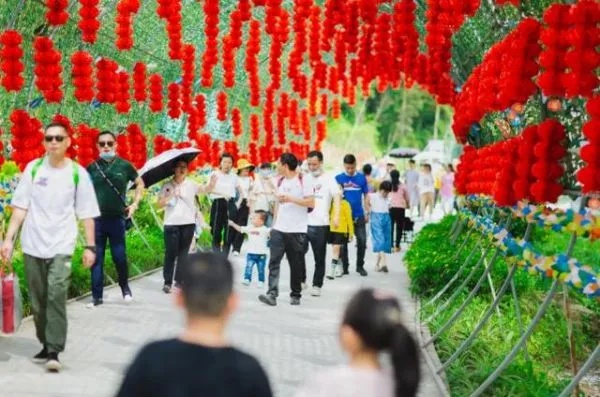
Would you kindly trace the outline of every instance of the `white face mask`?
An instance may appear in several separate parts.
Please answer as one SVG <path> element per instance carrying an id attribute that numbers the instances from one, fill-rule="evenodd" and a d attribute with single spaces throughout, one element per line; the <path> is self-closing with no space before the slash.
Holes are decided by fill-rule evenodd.
<path id="1" fill-rule="evenodd" d="M 107 152 L 102 152 L 100 153 L 100 157 L 105 160 L 109 160 L 113 159 L 116 155 L 116 154 L 114 150 Z"/>
<path id="2" fill-rule="evenodd" d="M 319 177 L 323 173 L 322 169 L 317 169 L 319 170 L 311 171 L 311 174 L 315 177 Z"/>

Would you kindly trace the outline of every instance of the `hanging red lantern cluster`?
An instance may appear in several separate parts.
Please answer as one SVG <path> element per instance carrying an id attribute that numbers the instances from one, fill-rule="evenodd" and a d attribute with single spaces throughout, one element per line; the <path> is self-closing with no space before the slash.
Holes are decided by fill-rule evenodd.
<path id="1" fill-rule="evenodd" d="M 566 154 L 566 150 L 562 143 L 566 136 L 566 132 L 563 126 L 557 121 L 553 119 L 549 119 L 538 125 L 536 140 L 534 147 L 535 162 L 532 167 L 531 172 L 535 180 L 530 190 L 532 198 L 539 203 L 549 202 L 552 203 L 556 202 L 563 190 L 562 186 L 558 181 L 564 172 L 560 162 Z"/>
<path id="2" fill-rule="evenodd" d="M 217 119 L 221 121 L 225 121 L 227 120 L 228 112 L 228 100 L 227 95 L 225 92 L 221 91 L 217 94 L 216 102 L 217 100 Z"/>
<path id="3" fill-rule="evenodd" d="M 316 122 L 316 135 L 315 146 L 316 150 L 321 150 L 321 146 L 322 142 L 326 139 L 327 135 L 327 123 L 325 119 L 321 119 Z"/>
<path id="4" fill-rule="evenodd" d="M 335 119 L 339 119 L 341 116 L 341 104 L 339 98 L 334 98 L 333 102 L 332 103 L 332 118 Z"/>
<path id="5" fill-rule="evenodd" d="M 294 0 L 294 11 L 293 24 L 292 28 L 294 32 L 294 45 L 289 55 L 288 64 L 288 76 L 292 82 L 294 91 L 301 95 L 302 91 L 302 80 L 300 76 L 300 68 L 303 63 L 304 54 L 305 54 L 307 50 L 306 23 L 310 16 L 310 7 L 312 4 L 312 0 Z"/>
<path id="6" fill-rule="evenodd" d="M 259 155 L 257 146 L 255 142 L 250 142 L 248 145 L 248 149 L 247 151 L 249 159 L 249 161 L 253 164 L 258 164 L 264 162 L 262 158 L 259 158 Z"/>
<path id="7" fill-rule="evenodd" d="M 149 96 L 150 102 L 149 107 L 151 111 L 155 113 L 163 111 L 163 82 L 162 77 L 158 74 L 152 74 L 149 78 L 149 88 L 150 92 Z"/>
<path id="8" fill-rule="evenodd" d="M 217 167 L 219 166 L 221 153 L 221 145 L 220 141 L 216 140 L 211 142 L 210 157 L 212 166 L 216 168 Z"/>
<path id="9" fill-rule="evenodd" d="M 72 159 L 76 159 L 77 152 L 76 148 L 78 144 L 78 140 L 76 139 L 75 132 L 68 117 L 61 114 L 55 114 L 52 119 L 52 122 L 56 123 L 60 123 L 66 127 L 67 134 L 71 140 L 71 143 L 66 152 L 67 156 Z"/>
<path id="10" fill-rule="evenodd" d="M 170 59 L 175 60 L 181 59 L 181 51 L 183 46 L 182 37 L 182 18 L 181 14 L 182 10 L 182 5 L 181 0 L 158 0 L 157 14 L 160 18 L 165 19 L 168 42 Z"/>
<path id="11" fill-rule="evenodd" d="M 100 0 L 79 0 L 80 4 L 79 14 L 80 20 L 78 26 L 82 34 L 82 41 L 92 44 L 97 40 L 97 33 L 100 27 L 99 14 L 100 16 L 99 4 Z"/>
<path id="12" fill-rule="evenodd" d="M 236 107 L 232 109 L 231 113 L 231 117 L 233 136 L 238 137 L 242 135 L 242 115 L 240 109 Z"/>
<path id="13" fill-rule="evenodd" d="M 600 193 L 600 96 L 596 96 L 588 101 L 586 106 L 590 119 L 583 127 L 583 133 L 588 142 L 581 148 L 581 157 L 585 165 L 578 171 L 577 176 L 578 181 L 582 184 L 582 191 L 587 194 L 591 193 L 596 194 Z"/>
<path id="14" fill-rule="evenodd" d="M 47 37 L 36 37 L 34 41 L 34 60 L 35 64 L 34 71 L 36 88 L 40 91 L 44 98 L 49 103 L 59 103 L 63 97 L 62 87 L 63 81 L 61 77 L 62 70 L 61 61 L 61 53 L 55 49 L 51 39 Z"/>
<path id="15" fill-rule="evenodd" d="M 42 126 L 41 122 L 34 117 L 30 117 L 26 111 L 19 109 L 14 109 L 9 118 L 12 124 L 10 130 L 12 138 L 10 142 L 12 149 L 11 157 L 19 167 L 22 171 L 29 162 L 44 155 L 45 150 L 42 143 L 43 139 Z"/>
<path id="16" fill-rule="evenodd" d="M 541 29 L 539 22 L 531 18 L 526 18 L 519 23 L 516 28 L 501 41 L 495 44 L 486 54 L 482 63 L 475 68 L 462 88 L 460 94 L 456 97 L 453 130 L 460 143 L 465 141 L 472 123 L 477 122 L 487 113 L 506 109 L 516 102 L 524 102 L 538 89 L 531 79 L 538 73 L 539 68 L 535 61 L 541 50 L 538 41 Z M 506 62 L 510 62 L 511 67 L 506 67 Z M 505 54 L 512 54 L 508 58 Z"/>
<path id="17" fill-rule="evenodd" d="M 255 20 L 251 20 L 246 48 L 245 69 L 248 74 L 248 79 L 250 98 L 250 104 L 255 107 L 260 104 L 260 83 L 258 59 L 258 55 L 260 52 L 260 40 L 261 34 L 260 23 Z"/>
<path id="18" fill-rule="evenodd" d="M 133 16 L 139 11 L 140 5 L 140 0 L 120 0 L 117 5 L 116 10 L 116 23 L 115 27 L 116 41 L 116 46 L 120 51 L 132 49 L 133 45 Z"/>
<path id="19" fill-rule="evenodd" d="M 153 147 L 155 155 L 158 155 L 164 152 L 173 148 L 173 142 L 167 138 L 162 135 L 155 135 L 154 139 L 153 140 Z"/>
<path id="20" fill-rule="evenodd" d="M 63 25 L 68 21 L 69 15 L 67 11 L 69 4 L 68 0 L 45 0 L 47 11 L 45 15 L 47 21 L 49 25 L 54 26 L 59 26 Z"/>
<path id="21" fill-rule="evenodd" d="M 253 142 L 258 142 L 259 138 L 260 130 L 260 121 L 258 115 L 254 114 L 250 114 L 250 141 Z"/>
<path id="22" fill-rule="evenodd" d="M 517 137 L 498 143 L 501 148 L 501 152 L 505 155 L 499 159 L 498 169 L 499 168 L 492 191 L 493 198 L 496 204 L 500 206 L 511 206 L 516 204 L 517 200 L 512 185 L 517 176 L 516 168 L 513 166 L 518 160 L 518 151 L 521 140 Z"/>
<path id="23" fill-rule="evenodd" d="M 200 94 L 195 97 L 194 101 L 195 103 L 196 115 L 199 128 L 203 128 L 206 124 L 207 119 L 206 110 L 206 99 L 204 95 Z"/>
<path id="24" fill-rule="evenodd" d="M 382 94 L 390 84 L 391 78 L 391 72 L 393 65 L 391 61 L 393 57 L 390 53 L 390 23 L 391 19 L 390 14 L 382 13 L 377 18 L 373 36 L 373 55 L 369 58 L 368 75 L 370 78 L 377 76 L 377 90 Z"/>
<path id="25" fill-rule="evenodd" d="M 454 185 L 456 192 L 461 195 L 466 195 L 469 193 L 468 188 L 470 181 L 470 176 L 471 172 L 475 169 L 474 165 L 477 159 L 477 152 L 476 148 L 470 145 L 465 145 L 462 155 L 460 157 L 456 170 Z"/>
<path id="26" fill-rule="evenodd" d="M 309 113 L 307 109 L 302 109 L 300 114 L 301 118 L 300 123 L 300 128 L 303 134 L 303 138 L 306 143 L 310 142 L 311 138 L 311 132 L 310 117 Z"/>
<path id="27" fill-rule="evenodd" d="M 182 108 L 184 112 L 189 113 L 193 112 L 192 105 L 193 88 L 195 76 L 195 46 L 186 43 L 183 48 L 182 78 L 181 87 L 181 94 Z"/>
<path id="28" fill-rule="evenodd" d="M 97 137 L 100 131 L 94 128 L 90 128 L 87 124 L 81 123 L 76 128 L 77 141 L 76 154 L 78 163 L 85 167 L 92 163 L 98 157 L 99 153 L 96 143 Z"/>
<path id="29" fill-rule="evenodd" d="M 121 71 L 117 73 L 117 88 L 115 98 L 115 107 L 118 113 L 123 114 L 128 114 L 131 108 L 130 99 L 130 95 L 129 74 L 125 71 Z"/>
<path id="30" fill-rule="evenodd" d="M 116 62 L 105 58 L 102 58 L 96 62 L 96 89 L 97 93 L 96 98 L 99 102 L 114 104 L 116 100 L 116 92 L 118 88 L 118 77 L 117 72 L 119 67 Z"/>
<path id="31" fill-rule="evenodd" d="M 519 7 L 520 5 L 520 0 L 495 0 L 496 3 L 500 5 L 503 5 L 510 4 L 516 7 Z"/>
<path id="32" fill-rule="evenodd" d="M 517 156 L 517 158 L 513 166 L 515 170 L 515 177 L 512 185 L 514 197 L 516 201 L 527 200 L 531 200 L 531 187 L 535 181 L 535 179 L 532 173 L 532 168 L 535 161 L 535 156 L 534 149 L 538 134 L 538 125 L 533 125 L 524 129 L 520 136 L 516 137 L 519 141 Z"/>
<path id="33" fill-rule="evenodd" d="M 210 164 L 211 160 L 210 156 L 211 154 L 211 150 L 212 140 L 210 135 L 206 133 L 203 133 L 198 136 L 197 145 L 198 149 L 201 151 L 197 157 L 199 166 L 203 166 L 207 164 Z"/>
<path id="34" fill-rule="evenodd" d="M 223 147 L 223 151 L 232 155 L 235 160 L 239 159 L 240 155 L 238 145 L 236 141 L 225 141 Z"/>
<path id="35" fill-rule="evenodd" d="M 565 62 L 569 70 L 565 77 L 566 97 L 573 98 L 579 96 L 587 98 L 591 98 L 600 81 L 597 71 L 600 66 L 600 53 L 597 49 L 600 45 L 600 3 L 594 0 L 581 0 L 572 6 L 571 15 L 573 25 L 567 36 L 567 40 L 571 47 L 570 51 L 566 55 Z"/>
<path id="36" fill-rule="evenodd" d="M 565 84 L 565 78 L 567 70 L 567 66 L 565 61 L 567 52 L 570 45 L 568 41 L 568 33 L 571 28 L 571 15 L 570 17 L 571 6 L 564 4 L 553 4 L 544 11 L 543 19 L 546 25 L 541 34 L 540 39 L 545 48 L 540 55 L 539 59 L 539 63 L 543 70 L 539 75 L 537 83 L 544 95 L 551 96 L 564 97 L 566 92 Z"/>
<path id="37" fill-rule="evenodd" d="M 138 124 L 133 123 L 127 126 L 127 137 L 130 154 L 129 155 L 129 161 L 134 165 L 136 169 L 142 168 L 145 163 L 147 158 L 146 137 L 141 128 Z"/>
<path id="38" fill-rule="evenodd" d="M 146 65 L 142 62 L 137 62 L 133 68 L 133 86 L 134 98 L 137 102 L 142 103 L 146 102 L 147 96 L 147 85 L 146 81 L 147 77 L 147 69 Z"/>
<path id="39" fill-rule="evenodd" d="M 180 89 L 180 85 L 176 83 L 170 83 L 168 86 L 168 114 L 170 118 L 174 119 L 178 119 L 181 115 Z"/>
<path id="40" fill-rule="evenodd" d="M 237 49 L 242 46 L 242 36 L 243 38 L 242 28 L 243 22 L 241 12 L 238 9 L 230 14 L 230 31 L 223 39 L 223 70 L 224 74 L 223 83 L 225 87 L 231 88 L 235 85 L 236 57 Z"/>
<path id="41" fill-rule="evenodd" d="M 202 60 L 201 82 L 203 87 L 208 88 L 212 87 L 213 83 L 213 70 L 218 62 L 218 50 L 219 20 L 219 0 L 205 0 L 204 3 L 203 8 L 205 15 L 205 51 Z"/>
<path id="42" fill-rule="evenodd" d="M 117 147 L 117 155 L 122 158 L 128 161 L 130 161 L 131 150 L 130 150 L 128 138 L 126 134 L 124 133 L 120 133 L 122 134 L 117 135 L 116 139 Z"/>
<path id="43" fill-rule="evenodd" d="M 20 33 L 14 30 L 5 30 L 0 36 L 0 69 L 3 73 L 1 83 L 4 88 L 9 92 L 17 92 L 21 90 L 24 84 L 24 79 L 22 75 L 24 70 L 24 66 L 22 61 L 23 55 L 23 50 L 21 46 L 22 40 Z"/>
<path id="44" fill-rule="evenodd" d="M 506 155 L 505 150 L 506 148 L 500 145 L 500 143 L 489 145 L 477 150 L 476 161 L 474 164 L 477 167 L 469 174 L 469 181 L 467 185 L 467 190 L 469 194 L 482 194 L 492 196 L 498 173 L 500 170 L 500 165 Z"/>
<path id="45" fill-rule="evenodd" d="M 93 57 L 87 52 L 82 50 L 74 52 L 71 57 L 72 71 L 71 75 L 72 79 L 72 83 L 75 89 L 73 94 L 79 102 L 90 102 L 94 97 L 93 65 Z"/>

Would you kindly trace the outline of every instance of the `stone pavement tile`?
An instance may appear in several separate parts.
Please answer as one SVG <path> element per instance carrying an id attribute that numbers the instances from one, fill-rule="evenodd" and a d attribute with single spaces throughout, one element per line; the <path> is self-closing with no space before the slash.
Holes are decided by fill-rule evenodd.
<path id="1" fill-rule="evenodd" d="M 131 283 L 135 300 L 130 305 L 123 302 L 118 289 L 110 288 L 105 291 L 105 304 L 93 310 L 85 308 L 86 301 L 76 301 L 68 307 L 69 329 L 67 349 L 60 357 L 66 369 L 59 374 L 46 374 L 43 367 L 30 362 L 30 357 L 39 350 L 32 321 L 26 321 L 13 338 L 0 338 L 0 388 L 2 396 L 21 397 L 108 397 L 114 395 L 128 364 L 140 348 L 149 341 L 176 336 L 183 326 L 183 315 L 172 303 L 173 296 L 161 293 L 162 273 L 158 272 Z M 360 287 L 376 287 L 392 291 L 399 295 L 405 314 L 406 324 L 414 330 L 415 303 L 408 290 L 409 282 L 400 254 L 393 255 L 389 263 L 390 274 L 374 273 L 373 254 L 367 253 L 369 277 L 360 277 L 351 265 L 351 274 L 335 280 L 325 280 L 321 297 L 311 297 L 308 290 L 303 292 L 302 305 L 294 307 L 289 305 L 289 266 L 283 261 L 279 297 L 277 307 L 269 307 L 259 302 L 257 296 L 265 291 L 255 285 L 241 286 L 243 256 L 234 259 L 237 271 L 236 287 L 241 296 L 240 308 L 233 317 L 227 335 L 235 345 L 255 355 L 266 369 L 277 397 L 293 397 L 295 390 L 316 373 L 346 361 L 338 342 L 338 328 L 344 306 L 351 295 Z M 420 396 L 434 397 L 438 395 L 430 375 L 423 365 L 424 378 L 421 387 Z M 307 258 L 308 280 L 312 280 L 313 267 L 310 252 Z"/>

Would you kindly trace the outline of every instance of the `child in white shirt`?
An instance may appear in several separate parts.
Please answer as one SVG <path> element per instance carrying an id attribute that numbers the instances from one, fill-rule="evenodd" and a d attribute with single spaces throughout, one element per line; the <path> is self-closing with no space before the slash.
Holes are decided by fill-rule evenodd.
<path id="1" fill-rule="evenodd" d="M 248 238 L 246 244 L 247 250 L 246 263 L 243 284 L 248 286 L 251 282 L 254 265 L 256 264 L 258 271 L 258 287 L 264 287 L 265 277 L 265 269 L 268 250 L 268 243 L 270 232 L 270 228 L 264 226 L 268 215 L 267 211 L 257 210 L 253 214 L 250 220 L 251 224 L 243 227 L 230 220 L 229 225 L 240 233 L 247 234 Z"/>

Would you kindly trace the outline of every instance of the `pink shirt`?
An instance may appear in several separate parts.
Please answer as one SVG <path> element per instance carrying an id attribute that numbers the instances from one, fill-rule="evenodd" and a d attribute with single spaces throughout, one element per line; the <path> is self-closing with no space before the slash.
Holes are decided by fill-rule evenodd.
<path id="1" fill-rule="evenodd" d="M 406 188 L 404 184 L 400 184 L 396 192 L 393 191 L 389 193 L 390 207 L 393 208 L 408 208 L 408 193 Z"/>
<path id="2" fill-rule="evenodd" d="M 454 184 L 455 174 L 451 172 L 447 173 L 442 177 L 441 184 L 440 192 L 441 196 L 446 197 L 452 197 L 454 194 Z"/>

